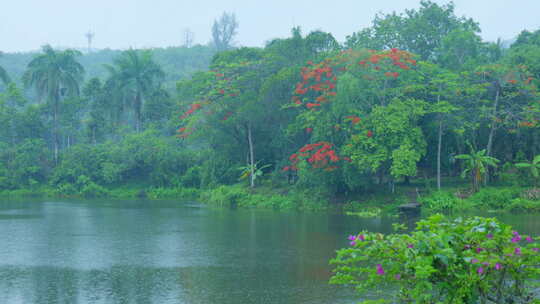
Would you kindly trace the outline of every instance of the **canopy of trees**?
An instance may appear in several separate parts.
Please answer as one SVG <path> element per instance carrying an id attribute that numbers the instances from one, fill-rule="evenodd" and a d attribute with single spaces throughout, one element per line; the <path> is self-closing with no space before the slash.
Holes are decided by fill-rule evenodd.
<path id="1" fill-rule="evenodd" d="M 233 48 L 232 39 L 238 26 L 234 15 L 225 14 L 213 27 L 215 48 L 199 46 L 172 49 L 108 51 L 81 56 L 77 51 L 60 51 L 47 47 L 38 55 L 5 54 L 0 61 L 0 75 L 6 84 L 0 84 L 0 143 L 0 189 L 13 189 L 43 184 L 65 187 L 77 184 L 78 176 L 85 176 L 83 183 L 110 186 L 133 181 L 143 181 L 151 184 L 202 187 L 236 183 L 241 175 L 249 176 L 249 184 L 254 188 L 262 179 L 281 187 L 300 187 L 318 189 L 331 193 L 363 191 L 372 187 L 387 187 L 417 176 L 436 178 L 441 186 L 441 176 L 458 176 L 468 166 L 460 155 L 482 152 L 486 159 L 499 159 L 499 166 L 485 166 L 483 184 L 501 177 L 508 164 L 531 162 L 540 152 L 540 107 L 538 91 L 540 72 L 540 31 L 522 33 L 510 48 L 481 40 L 479 24 L 473 20 L 455 15 L 453 4 L 442 5 L 423 0 L 419 9 L 377 16 L 370 27 L 351 34 L 342 45 L 329 33 L 316 31 L 303 35 L 300 28 L 293 28 L 291 37 L 271 40 L 262 48 Z M 89 164 L 93 170 L 82 168 L 80 164 Z M 24 91 L 18 79 L 27 84 Z M 83 83 L 83 68 L 87 76 Z"/>

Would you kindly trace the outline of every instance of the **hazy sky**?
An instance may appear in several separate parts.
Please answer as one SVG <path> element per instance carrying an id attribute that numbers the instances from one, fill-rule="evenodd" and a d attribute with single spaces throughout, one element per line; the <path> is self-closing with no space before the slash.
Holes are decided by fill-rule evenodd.
<path id="1" fill-rule="evenodd" d="M 214 19 L 224 11 L 234 12 L 239 22 L 238 44 L 248 46 L 262 46 L 268 39 L 288 36 L 293 25 L 301 25 L 304 32 L 317 29 L 331 32 L 339 41 L 343 41 L 346 35 L 368 26 L 377 12 L 401 11 L 406 8 L 418 7 L 419 0 L 389 0 L 385 1 L 349 0 L 136 0 L 0 0 L 0 52 L 36 50 L 45 43 L 65 47 L 86 47 L 84 34 L 90 30 L 95 31 L 94 48 L 116 48 L 172 46 L 181 44 L 183 29 L 188 28 L 195 33 L 195 43 L 207 43 L 210 39 L 210 29 Z M 522 29 L 537 30 L 540 26 L 540 0 L 455 0 L 457 14 L 472 17 L 481 24 L 484 39 L 489 40 L 514 38 Z M 448 1 L 436 1 L 443 4 Z"/>

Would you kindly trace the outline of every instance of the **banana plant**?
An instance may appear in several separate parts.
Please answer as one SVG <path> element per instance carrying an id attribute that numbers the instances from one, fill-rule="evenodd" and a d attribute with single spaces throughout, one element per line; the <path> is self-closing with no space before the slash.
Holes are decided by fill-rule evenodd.
<path id="1" fill-rule="evenodd" d="M 540 176 L 540 155 L 538 155 L 534 157 L 534 158 L 531 162 L 517 163 L 514 165 L 518 168 L 527 168 L 529 169 L 532 176 L 533 176 L 534 180 L 535 188 L 538 184 L 538 180 Z"/>
<path id="2" fill-rule="evenodd" d="M 473 192 L 477 192 L 480 188 L 481 183 L 486 173 L 489 166 L 493 167 L 497 167 L 499 160 L 495 158 L 486 155 L 486 150 L 484 149 L 476 152 L 474 149 L 471 149 L 471 154 L 466 154 L 458 155 L 454 158 L 461 159 L 465 161 L 465 168 L 462 174 L 462 178 L 464 178 L 468 175 L 470 175 L 472 184 L 472 188 Z"/>
<path id="3" fill-rule="evenodd" d="M 263 175 L 263 169 L 270 167 L 271 165 L 269 164 L 259 167 L 259 162 L 253 164 L 253 168 L 251 164 L 244 166 L 239 167 L 239 170 L 241 170 L 241 174 L 240 175 L 239 180 L 242 180 L 246 178 L 251 176 L 251 175 L 253 171 L 253 175 L 252 180 L 254 181 L 259 177 Z"/>

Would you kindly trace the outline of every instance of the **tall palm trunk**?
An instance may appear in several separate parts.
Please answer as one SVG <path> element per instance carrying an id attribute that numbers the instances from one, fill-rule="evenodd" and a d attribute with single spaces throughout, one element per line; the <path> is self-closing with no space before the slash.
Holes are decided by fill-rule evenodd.
<path id="1" fill-rule="evenodd" d="M 142 128 L 142 119 L 141 114 L 142 102 L 142 98 L 141 94 L 139 90 L 138 89 L 136 94 L 135 101 L 135 106 L 134 104 L 135 112 L 135 126 L 136 132 L 140 132 Z"/>
<path id="2" fill-rule="evenodd" d="M 442 115 L 440 115 L 439 120 L 438 140 L 437 157 L 437 189 L 440 190 L 441 188 L 441 158 L 442 142 L 443 128 Z"/>
<path id="3" fill-rule="evenodd" d="M 58 163 L 59 146 L 58 125 L 58 116 L 59 100 L 60 96 L 58 90 L 60 89 L 56 89 L 56 91 L 54 95 L 53 106 L 53 139 L 54 153 L 54 157 L 55 165 L 59 164 Z"/>
<path id="4" fill-rule="evenodd" d="M 437 189 L 440 190 L 441 188 L 441 158 L 442 138 L 442 134 L 443 130 L 442 125 L 443 115 L 441 114 L 443 113 L 439 114 L 439 123 L 438 138 L 437 159 Z M 437 103 L 441 102 L 440 101 L 440 93 L 437 96 Z M 439 86 L 439 92 L 442 90 Z"/>
<path id="5" fill-rule="evenodd" d="M 255 171 L 254 152 L 252 135 L 251 124 L 247 125 L 248 136 L 248 140 L 250 157 L 250 187 L 253 188 L 255 187 Z"/>
<path id="6" fill-rule="evenodd" d="M 498 85 L 497 86 L 496 93 L 493 110 L 493 117 L 491 125 L 490 132 L 488 137 L 488 141 L 486 150 L 486 154 L 487 156 L 491 156 L 493 143 L 494 135 L 497 127 L 497 123 L 495 119 L 496 117 L 500 95 L 500 89 Z M 489 178 L 490 174 L 489 172 L 489 168 L 487 168 L 486 177 L 485 175 L 484 183 L 487 185 Z"/>

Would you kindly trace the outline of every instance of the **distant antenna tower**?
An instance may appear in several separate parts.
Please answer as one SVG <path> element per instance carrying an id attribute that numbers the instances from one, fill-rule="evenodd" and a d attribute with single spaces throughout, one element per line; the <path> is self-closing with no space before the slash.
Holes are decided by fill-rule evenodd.
<path id="1" fill-rule="evenodd" d="M 86 33 L 85 36 L 87 38 L 88 44 L 88 53 L 92 52 L 91 51 L 92 41 L 95 35 L 96 34 L 90 31 Z"/>

